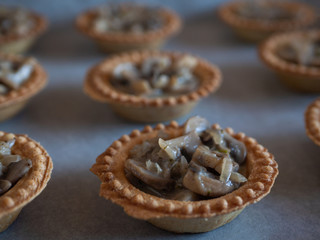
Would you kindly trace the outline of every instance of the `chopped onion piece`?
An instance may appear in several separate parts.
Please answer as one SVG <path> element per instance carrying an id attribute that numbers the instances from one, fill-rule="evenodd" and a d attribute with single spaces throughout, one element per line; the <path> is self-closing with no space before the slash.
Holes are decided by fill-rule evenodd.
<path id="1" fill-rule="evenodd" d="M 241 173 L 236 172 L 232 172 L 230 178 L 231 181 L 235 183 L 242 183 L 247 181 L 247 178 L 240 174 Z"/>
<path id="2" fill-rule="evenodd" d="M 232 161 L 230 158 L 223 158 L 222 163 L 220 177 L 220 181 L 227 182 L 229 179 L 232 172 L 232 166 L 233 168 Z"/>
<path id="3" fill-rule="evenodd" d="M 163 171 L 162 170 L 158 163 L 155 163 L 150 160 L 146 161 L 146 166 L 147 170 L 151 171 L 152 172 L 156 172 L 154 173 L 159 174 Z"/>
<path id="4" fill-rule="evenodd" d="M 167 142 L 168 141 L 166 141 L 161 138 L 160 137 L 158 142 L 160 147 L 167 153 L 171 160 L 172 159 L 175 159 L 179 156 L 180 152 L 179 154 L 179 149 L 177 149 L 171 148 Z"/>
<path id="5" fill-rule="evenodd" d="M 199 133 L 209 128 L 210 127 L 210 123 L 204 118 L 198 117 L 200 116 L 194 116 L 196 117 L 192 117 L 187 120 L 184 127 L 184 132 L 187 133 L 191 132 L 192 131 L 196 131 L 194 132 Z"/>

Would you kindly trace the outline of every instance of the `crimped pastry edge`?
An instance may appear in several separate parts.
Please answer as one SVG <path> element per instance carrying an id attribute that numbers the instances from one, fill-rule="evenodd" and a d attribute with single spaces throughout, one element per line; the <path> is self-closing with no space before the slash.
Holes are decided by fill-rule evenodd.
<path id="1" fill-rule="evenodd" d="M 4 95 L 0 95 L 0 108 L 6 107 L 15 103 L 24 101 L 38 93 L 40 90 L 44 88 L 47 82 L 47 75 L 45 71 L 41 65 L 36 61 L 35 60 L 33 72 L 32 71 L 31 75 L 28 80 L 25 81 L 19 88 L 15 90 L 11 90 L 11 91 Z M 16 55 L 10 54 L 0 54 L 0 58 L 3 58 L 8 60 L 15 61 L 23 60 L 25 58 L 24 57 Z"/>
<path id="2" fill-rule="evenodd" d="M 247 205 L 257 202 L 267 195 L 270 191 L 278 174 L 278 166 L 274 159 L 273 155 L 268 152 L 268 150 L 258 143 L 255 139 L 248 137 L 243 133 L 236 133 L 230 128 L 226 128 L 227 132 L 237 139 L 245 143 L 248 151 L 247 164 L 250 162 L 250 174 L 247 182 L 238 189 L 222 197 L 201 201 L 187 202 L 164 199 L 143 192 L 136 188 L 126 179 L 124 171 L 124 161 L 127 159 L 129 150 L 134 146 L 157 135 L 158 131 L 162 130 L 174 136 L 181 135 L 184 126 L 179 126 L 177 122 L 173 121 L 168 125 L 158 124 L 153 128 L 148 125 L 141 131 L 137 130 L 133 130 L 129 135 L 124 135 L 119 139 L 112 143 L 110 147 L 96 159 L 96 163 L 92 166 L 91 171 L 101 179 L 100 195 L 123 207 L 125 212 L 129 215 L 136 218 L 147 220 L 157 218 L 170 217 L 182 219 L 193 218 L 206 218 L 229 213 L 243 209 Z M 219 129 L 219 125 L 216 124 L 212 126 Z"/>
<path id="3" fill-rule="evenodd" d="M 51 176 L 51 173 L 53 166 L 51 158 L 43 147 L 37 142 L 33 140 L 26 135 L 7 133 L 0 131 L 0 140 L 4 140 L 6 141 L 15 138 L 16 140 L 15 144 L 12 148 L 13 154 L 18 154 L 24 157 L 29 158 L 32 162 L 32 167 L 27 174 L 14 185 L 10 190 L 0 197 L 0 222 L 1 218 L 23 207 L 31 201 L 43 191 L 47 184 Z"/>
<path id="4" fill-rule="evenodd" d="M 175 52 L 155 51 L 150 51 L 146 50 L 144 51 L 135 51 L 128 53 L 119 54 L 105 60 L 91 68 L 87 74 L 84 83 L 84 92 L 97 101 L 113 103 L 120 103 L 135 106 L 152 106 L 156 107 L 171 106 L 178 104 L 184 104 L 190 101 L 196 101 L 214 91 L 220 86 L 222 77 L 219 68 L 197 57 L 198 63 L 195 72 L 199 74 L 201 83 L 199 87 L 196 90 L 189 93 L 178 96 L 151 98 L 137 96 L 124 93 L 116 90 L 109 84 L 104 81 L 108 82 L 107 75 L 110 74 L 117 65 L 124 62 L 129 62 L 138 63 L 142 62 L 145 58 L 159 56 L 166 56 L 174 59 L 188 54 Z"/>

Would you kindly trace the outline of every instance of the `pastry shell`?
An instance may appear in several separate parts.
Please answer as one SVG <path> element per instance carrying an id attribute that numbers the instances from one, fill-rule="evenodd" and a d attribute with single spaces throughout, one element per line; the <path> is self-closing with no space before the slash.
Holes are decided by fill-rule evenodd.
<path id="1" fill-rule="evenodd" d="M 259 55 L 261 60 L 278 75 L 281 81 L 290 88 L 297 91 L 301 92 L 305 92 L 314 93 L 320 92 L 320 68 L 301 65 L 289 62 L 279 57 L 276 51 L 279 46 L 285 43 L 289 42 L 293 39 L 305 36 L 309 36 L 313 38 L 320 39 L 320 31 L 316 30 L 311 30 L 307 31 L 297 31 L 286 33 L 277 34 L 269 38 L 260 45 L 259 50 Z"/>
<path id="2" fill-rule="evenodd" d="M 299 11 L 302 16 L 298 19 L 282 20 L 269 20 L 249 19 L 240 15 L 236 13 L 236 9 L 242 5 L 246 3 L 246 1 L 234 1 L 223 5 L 219 10 L 219 15 L 222 20 L 231 27 L 238 36 L 244 40 L 251 42 L 259 42 L 265 39 L 274 33 L 297 29 L 309 26 L 315 22 L 317 18 L 315 12 L 312 7 L 306 4 L 300 2 L 278 1 L 274 1 L 276 4 L 287 10 L 291 12 L 295 12 Z"/>
<path id="3" fill-rule="evenodd" d="M 318 98 L 312 102 L 307 108 L 305 112 L 305 123 L 306 133 L 309 138 L 316 144 L 320 146 L 320 98 Z"/>
<path id="4" fill-rule="evenodd" d="M 80 32 L 81 32 L 94 40 L 98 47 L 103 51 L 107 53 L 115 53 L 133 50 L 155 49 L 159 49 L 165 42 L 170 36 L 176 33 L 180 30 L 181 26 L 181 22 L 180 18 L 176 13 L 171 10 L 164 8 L 160 8 L 160 14 L 164 20 L 164 25 L 160 29 L 153 31 L 149 31 L 139 35 L 135 34 L 127 33 L 98 33 L 91 28 L 90 24 L 92 20 L 96 13 L 96 10 L 94 9 L 87 11 L 79 15 L 76 20 L 76 26 Z"/>
<path id="5" fill-rule="evenodd" d="M 31 16 L 34 20 L 35 22 L 35 26 L 28 32 L 22 35 L 13 34 L 5 36 L 0 36 L 0 52 L 2 53 L 17 54 L 26 52 L 32 45 L 39 36 L 46 30 L 47 26 L 47 20 L 42 16 L 36 13 L 32 12 L 31 11 Z"/>
<path id="6" fill-rule="evenodd" d="M 0 197 L 0 232 L 4 231 L 17 217 L 23 207 L 29 203 L 42 192 L 50 178 L 53 165 L 50 157 L 44 148 L 38 143 L 25 135 L 17 135 L 0 131 L 0 140 L 5 141 L 15 138 L 16 140 L 15 144 L 12 148 L 13 154 L 18 154 L 24 157 L 29 158 L 32 162 L 32 167 L 26 175 L 22 178 L 7 192 Z"/>
<path id="7" fill-rule="evenodd" d="M 221 74 L 219 69 L 215 66 L 197 57 L 198 63 L 194 71 L 200 81 L 200 86 L 194 91 L 187 94 L 177 96 L 167 97 L 150 98 L 131 95 L 118 91 L 111 86 L 108 77 L 119 63 L 128 62 L 139 63 L 148 57 L 165 56 L 175 59 L 184 56 L 185 54 L 173 52 L 143 51 L 136 51 L 134 52 L 120 54 L 107 59 L 96 65 L 88 71 L 84 84 L 84 92 L 97 101 L 109 103 L 114 111 L 125 118 L 135 121 L 142 122 L 157 122 L 171 120 L 186 114 L 196 105 L 201 98 L 206 96 L 210 93 L 215 91 L 220 85 L 221 81 Z"/>
<path id="8" fill-rule="evenodd" d="M 100 189 L 100 195 L 123 207 L 125 212 L 129 215 L 135 218 L 146 220 L 158 227 L 173 232 L 192 232 L 192 233 L 209 231 L 219 227 L 231 221 L 248 205 L 259 201 L 269 193 L 278 173 L 278 167 L 272 154 L 254 139 L 246 136 L 244 133 L 234 133 L 231 128 L 225 129 L 228 133 L 245 144 L 248 152 L 246 163 L 246 168 L 248 181 L 238 189 L 222 197 L 199 201 L 179 201 L 160 198 L 146 193 L 136 188 L 127 180 L 124 170 L 124 164 L 132 147 L 156 136 L 159 131 L 165 131 L 171 137 L 175 137 L 180 136 L 183 132 L 183 126 L 179 126 L 177 122 L 173 121 L 168 125 L 159 124 L 154 128 L 147 126 L 141 131 L 135 130 L 129 135 L 124 135 L 118 140 L 112 143 L 110 147 L 96 159 L 96 163 L 92 166 L 91 171 L 99 177 L 102 183 Z M 216 123 L 213 128 L 221 128 Z"/>
<path id="9" fill-rule="evenodd" d="M 18 113 L 25 105 L 31 97 L 38 93 L 45 85 L 47 81 L 47 75 L 45 71 L 39 63 L 34 62 L 34 69 L 29 78 L 21 85 L 19 89 L 10 91 L 4 95 L 0 95 L 0 121 L 4 121 Z M 1 54 L 0 57 L 12 61 L 18 61 L 24 58 L 19 56 L 13 55 Z"/>

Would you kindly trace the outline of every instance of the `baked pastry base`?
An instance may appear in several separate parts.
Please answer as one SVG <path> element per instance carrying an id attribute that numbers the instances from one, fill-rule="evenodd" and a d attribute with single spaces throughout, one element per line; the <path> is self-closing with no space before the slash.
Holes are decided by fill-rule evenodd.
<path id="1" fill-rule="evenodd" d="M 258 43 L 262 41 L 274 33 L 272 32 L 266 31 L 262 31 L 246 29 L 237 28 L 233 28 L 233 30 L 238 37 L 240 38 L 244 41 L 251 43 Z"/>
<path id="2" fill-rule="evenodd" d="M 215 229 L 228 223 L 238 216 L 242 212 L 243 208 L 239 210 L 235 211 L 222 215 L 218 215 L 206 218 L 200 218 L 182 219 L 169 217 L 148 219 L 148 222 L 159 228 L 172 232 L 181 233 L 196 233 L 207 232 Z"/>
<path id="3" fill-rule="evenodd" d="M 35 37 L 28 37 L 30 38 L 26 38 L 14 40 L 12 42 L 8 42 L 0 43 L 0 52 L 3 53 L 20 54 L 26 52 L 32 45 L 35 41 Z"/>
<path id="4" fill-rule="evenodd" d="M 137 122 L 141 122 L 145 123 L 148 122 L 152 123 L 153 122 L 157 122 L 166 121 L 178 118 L 185 115 L 193 109 L 199 101 L 189 101 L 188 103 L 171 106 L 169 105 L 165 105 L 157 107 L 151 106 L 129 106 L 131 105 L 112 103 L 110 104 L 114 112 L 127 119 Z"/>
<path id="5" fill-rule="evenodd" d="M 15 221 L 22 209 L 23 208 L 20 208 L 8 214 L 0 219 L 0 233 L 4 231 Z"/>
<path id="6" fill-rule="evenodd" d="M 165 39 L 159 39 L 151 42 L 141 43 L 125 43 L 125 44 L 117 42 L 105 41 L 96 40 L 95 42 L 100 50 L 106 53 L 118 53 L 127 51 L 138 50 L 155 50 L 159 49 L 164 45 L 165 41 Z"/>
<path id="7" fill-rule="evenodd" d="M 22 110 L 25 105 L 26 105 L 28 101 L 26 99 L 25 101 L 13 103 L 12 105 L 4 106 L 5 107 L 0 107 L 0 122 L 3 121 L 4 121 L 12 117 L 18 113 L 18 112 Z"/>
<path id="8" fill-rule="evenodd" d="M 316 77 L 308 76 L 310 77 L 296 75 L 283 73 L 281 72 L 277 72 L 277 74 L 279 78 L 286 86 L 295 91 L 307 93 L 320 93 L 320 77 Z"/>

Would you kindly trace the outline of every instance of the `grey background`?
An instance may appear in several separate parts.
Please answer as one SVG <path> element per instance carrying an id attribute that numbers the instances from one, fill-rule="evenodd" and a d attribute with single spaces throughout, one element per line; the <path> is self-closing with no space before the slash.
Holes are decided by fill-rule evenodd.
<path id="1" fill-rule="evenodd" d="M 221 1 L 207 0 L 173 1 L 167 0 L 139 1 L 157 5 L 163 4 L 174 9 L 184 17 L 184 30 L 166 45 L 164 49 L 193 53 L 219 66 L 223 74 L 223 82 L 221 88 L 214 94 L 205 99 L 188 115 L 177 120 L 181 123 L 191 116 L 200 115 L 224 127 L 230 126 L 255 138 L 273 153 L 279 165 L 280 173 L 270 194 L 259 203 L 249 206 L 232 222 L 209 233 L 197 234 L 174 234 L 159 229 L 146 222 L 134 219 L 126 215 L 121 208 L 98 196 L 100 181 L 89 170 L 96 157 L 106 149 L 113 141 L 137 128 L 142 129 L 144 125 L 129 122 L 115 115 L 108 106 L 94 101 L 83 94 L 82 85 L 85 74 L 88 68 L 105 58 L 105 54 L 99 52 L 90 40 L 78 33 L 74 28 L 74 16 L 88 7 L 95 6 L 104 1 L 59 0 L 55 1 L 43 0 L 7 0 L 0 3 L 15 5 L 18 4 L 35 10 L 47 16 L 50 22 L 50 27 L 28 54 L 36 57 L 45 68 L 50 76 L 49 83 L 43 92 L 37 95 L 21 113 L 8 121 L 0 123 L 0 129 L 8 132 L 23 133 L 40 142 L 53 158 L 54 168 L 51 180 L 43 193 L 23 209 L 19 217 L 9 229 L 0 234 L 0 239 L 143 239 L 229 239 L 319 239 L 320 235 L 320 163 L 319 158 L 320 148 L 310 141 L 305 133 L 303 114 L 306 108 L 317 96 L 296 93 L 289 90 L 281 84 L 273 73 L 259 61 L 254 45 L 249 45 L 238 40 L 227 27 L 218 19 L 214 10 Z"/>

